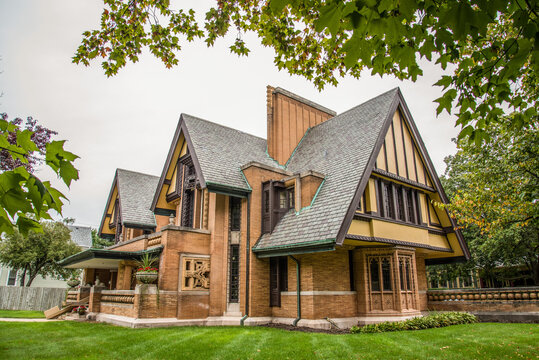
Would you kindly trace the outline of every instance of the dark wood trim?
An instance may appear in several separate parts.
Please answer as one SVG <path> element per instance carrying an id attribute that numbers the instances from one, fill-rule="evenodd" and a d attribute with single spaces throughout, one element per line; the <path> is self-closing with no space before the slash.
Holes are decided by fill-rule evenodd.
<path id="1" fill-rule="evenodd" d="M 451 233 L 455 233 L 455 229 L 454 231 L 453 227 L 449 226 L 450 227 L 443 227 L 443 229 L 446 234 Z"/>
<path id="2" fill-rule="evenodd" d="M 427 202 L 427 207 L 429 216 L 428 217 L 429 225 L 440 228 L 444 228 L 443 227 L 437 214 L 435 208 L 434 210 L 434 205 L 431 204 L 431 200 L 429 195 L 427 194 L 425 194 Z M 431 205 L 433 206 L 434 214 L 438 222 L 437 223 L 432 220 L 431 217 L 430 207 Z"/>
<path id="3" fill-rule="evenodd" d="M 200 182 L 201 188 L 206 188 L 206 183 L 201 170 L 199 162 L 197 157 L 189 134 L 182 114 L 180 117 L 165 163 L 152 203 L 151 208 L 152 211 L 155 211 L 159 197 L 159 195 L 162 190 L 166 176 L 167 171 L 171 164 L 173 155 L 181 134 L 183 133 L 185 141 L 186 141 L 188 150 L 192 157 L 193 163 L 194 164 L 197 176 Z"/>
<path id="4" fill-rule="evenodd" d="M 164 182 L 165 185 L 171 185 L 171 180 L 169 179 L 165 179 Z"/>
<path id="5" fill-rule="evenodd" d="M 405 166 L 407 178 L 410 179 L 408 167 L 406 150 L 405 137 L 404 138 L 403 121 L 402 116 L 399 110 L 399 119 L 401 127 L 401 134 L 403 146 L 403 150 L 405 162 Z"/>
<path id="6" fill-rule="evenodd" d="M 385 142 L 385 138 L 386 134 L 384 134 L 383 148 L 384 152 L 385 168 L 386 171 L 388 171 L 388 164 L 387 151 L 387 147 Z M 376 156 L 378 157 L 378 153 Z"/>
<path id="7" fill-rule="evenodd" d="M 156 207 L 153 211 L 155 215 L 166 216 L 170 216 L 171 214 L 174 216 L 176 216 L 176 211 L 171 209 L 157 208 Z"/>
<path id="8" fill-rule="evenodd" d="M 118 169 L 116 169 L 112 184 L 109 193 L 106 203 L 103 215 L 98 231 L 99 234 L 102 234 L 104 226 L 108 208 L 110 204 L 114 190 L 117 185 Z"/>
<path id="9" fill-rule="evenodd" d="M 345 239 L 354 240 L 372 242 L 377 242 L 390 244 L 397 245 L 412 247 L 422 248 L 435 251 L 446 252 L 453 252 L 453 250 L 444 248 L 437 247 L 425 244 L 418 243 L 399 240 L 390 239 L 377 237 L 373 237 L 360 235 L 347 234 Z"/>
<path id="10" fill-rule="evenodd" d="M 430 234 L 444 236 L 446 236 L 446 232 L 443 230 L 434 229 L 430 228 L 427 228 L 429 233 Z"/>
<path id="11" fill-rule="evenodd" d="M 180 137 L 182 126 L 181 126 L 184 121 L 183 119 L 183 115 L 180 116 L 170 147 L 162 172 L 159 182 L 156 189 L 156 193 L 154 195 L 150 209 L 155 212 L 160 193 L 162 190 L 166 176 L 167 171 L 170 166 L 174 152 Z"/>
<path id="12" fill-rule="evenodd" d="M 105 215 L 106 219 L 107 217 L 111 217 L 111 214 L 106 213 L 108 214 Z"/>
<path id="13" fill-rule="evenodd" d="M 369 159 L 362 173 L 360 182 L 358 184 L 353 198 L 348 208 L 347 212 L 335 239 L 337 245 L 342 245 L 344 241 L 347 232 L 353 219 L 357 206 L 368 182 L 374 166 L 377 157 L 383 143 L 394 114 L 399 104 L 399 97 L 395 96 L 390 107 L 389 113 L 382 126 L 374 147 L 369 157 Z"/>
<path id="14" fill-rule="evenodd" d="M 431 174 L 435 189 L 439 192 L 442 202 L 449 203 L 447 196 L 435 171 L 431 160 L 426 151 L 426 148 L 421 138 L 413 120 L 413 118 L 399 89 L 398 94 L 398 98 L 400 99 L 401 107 L 406 119 L 412 135 L 412 140 L 415 140 L 419 149 L 421 155 L 426 163 L 427 169 Z M 470 259 L 470 253 L 466 243 L 460 230 L 456 229 L 455 233 L 462 249 L 466 260 Z M 454 219 L 448 215 L 453 228 L 457 228 L 457 225 Z"/>
<path id="15" fill-rule="evenodd" d="M 425 190 L 425 191 L 434 192 L 436 191 L 436 189 L 425 185 L 418 182 L 413 181 L 392 173 L 379 169 L 373 169 L 374 176 L 378 175 L 390 178 L 392 179 L 406 184 L 412 186 Z"/>

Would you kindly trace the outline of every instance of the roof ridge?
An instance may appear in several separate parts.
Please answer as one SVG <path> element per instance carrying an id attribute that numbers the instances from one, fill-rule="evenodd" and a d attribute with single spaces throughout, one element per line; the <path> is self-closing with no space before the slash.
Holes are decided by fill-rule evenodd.
<path id="1" fill-rule="evenodd" d="M 235 131 L 236 132 L 250 136 L 267 142 L 267 139 L 264 138 L 259 136 L 248 133 L 244 131 L 233 128 L 229 126 L 224 125 L 205 119 L 199 117 L 184 113 L 181 113 L 181 116 L 187 116 L 191 118 L 211 124 L 217 126 L 231 130 Z"/>
<path id="2" fill-rule="evenodd" d="M 357 108 L 367 104 L 393 91 L 400 91 L 400 87 L 398 86 L 397 86 L 385 92 L 365 101 L 364 102 L 349 109 L 337 115 L 310 128 L 311 129 L 313 129 L 323 124 L 325 124 L 336 118 L 348 113 L 352 111 L 357 109 Z"/>
<path id="3" fill-rule="evenodd" d="M 140 172 L 140 171 L 127 170 L 127 169 L 118 168 L 115 170 L 120 171 L 128 172 L 138 174 L 148 176 L 159 178 L 159 176 L 154 175 Z"/>

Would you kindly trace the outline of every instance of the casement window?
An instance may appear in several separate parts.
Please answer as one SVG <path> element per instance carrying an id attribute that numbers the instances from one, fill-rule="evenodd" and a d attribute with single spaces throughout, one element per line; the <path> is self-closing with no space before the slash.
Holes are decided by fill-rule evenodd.
<path id="1" fill-rule="evenodd" d="M 234 197 L 230 197 L 230 230 L 233 231 L 238 231 L 240 230 L 241 222 L 241 198 Z"/>
<path id="2" fill-rule="evenodd" d="M 230 244 L 229 263 L 229 298 L 228 303 L 239 303 L 239 255 L 240 257 L 239 248 L 240 250 L 239 244 Z"/>
<path id="3" fill-rule="evenodd" d="M 286 188 L 283 182 L 279 181 L 270 181 L 263 184 L 262 201 L 262 233 L 270 233 L 282 217 L 291 209 L 295 208 L 295 192 L 293 187 Z"/>
<path id="4" fill-rule="evenodd" d="M 369 258 L 369 273 L 370 287 L 371 291 L 375 292 L 386 291 L 392 291 L 391 264 L 391 258 L 386 256 L 373 256 Z"/>
<path id="5" fill-rule="evenodd" d="M 274 258 L 270 258 L 270 306 L 275 307 L 281 307 L 281 291 L 288 291 L 288 257 L 276 257 Z"/>
<path id="6" fill-rule="evenodd" d="M 377 185 L 379 217 L 395 220 L 406 223 L 410 223 L 418 225 L 420 224 L 421 215 L 419 203 L 419 198 L 417 190 L 415 189 L 391 182 L 379 179 L 375 180 Z"/>

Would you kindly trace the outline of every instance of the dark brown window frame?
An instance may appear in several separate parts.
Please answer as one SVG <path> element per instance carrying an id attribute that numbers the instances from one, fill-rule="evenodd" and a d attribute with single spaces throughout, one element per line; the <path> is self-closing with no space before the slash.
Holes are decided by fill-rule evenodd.
<path id="1" fill-rule="evenodd" d="M 414 225 L 422 225 L 421 218 L 421 211 L 419 199 L 419 190 L 389 181 L 376 178 L 375 182 L 378 210 L 378 218 L 387 219 L 398 223 Z M 410 214 L 410 207 L 412 211 Z"/>

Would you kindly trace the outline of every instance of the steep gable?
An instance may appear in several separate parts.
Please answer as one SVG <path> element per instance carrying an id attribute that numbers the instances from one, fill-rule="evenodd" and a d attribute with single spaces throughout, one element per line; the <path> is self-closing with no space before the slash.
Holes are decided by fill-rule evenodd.
<path id="1" fill-rule="evenodd" d="M 318 245 L 326 248 L 337 243 L 341 226 L 355 197 L 355 193 L 364 174 L 369 167 L 369 161 L 374 148 L 379 141 L 380 133 L 385 133 L 386 120 L 394 111 L 397 104 L 396 95 L 399 90 L 393 89 L 354 108 L 314 127 L 305 135 L 289 162 L 287 170 L 295 173 L 311 170 L 324 174 L 325 178 L 311 206 L 297 213 L 289 212 L 284 216 L 271 234 L 264 234 L 253 249 L 260 252 L 266 249 L 284 249 L 292 247 L 308 246 L 314 249 Z"/>
<path id="2" fill-rule="evenodd" d="M 119 218 L 123 226 L 134 228 L 152 229 L 156 227 L 154 215 L 150 210 L 150 204 L 159 178 L 155 176 L 121 169 L 117 169 L 115 175 L 109 194 L 100 226 L 99 231 L 100 236 L 105 237 L 114 237 L 116 232 L 114 228 Z"/>
<path id="3" fill-rule="evenodd" d="M 421 186 L 437 195 L 439 201 L 448 202 L 400 91 L 396 88 L 378 96 L 309 130 L 290 160 L 286 170 L 296 173 L 311 170 L 324 174 L 325 178 L 312 205 L 298 212 L 290 212 L 285 215 L 272 233 L 262 235 L 254 249 L 261 256 L 270 256 L 282 249 L 300 248 L 316 251 L 316 246 L 321 246 L 320 250 L 343 244 L 365 189 L 373 172 L 391 179 L 400 179 Z M 458 253 L 468 257 L 467 248 L 459 231 L 455 231 L 452 246 L 458 248 Z M 445 227 L 455 227 L 454 221 L 446 215 L 442 217 L 439 209 L 433 209 L 433 214 L 444 219 Z M 425 209 L 429 205 L 425 200 Z"/>

